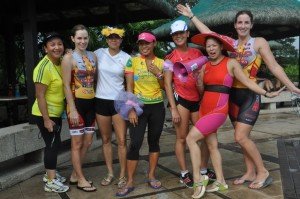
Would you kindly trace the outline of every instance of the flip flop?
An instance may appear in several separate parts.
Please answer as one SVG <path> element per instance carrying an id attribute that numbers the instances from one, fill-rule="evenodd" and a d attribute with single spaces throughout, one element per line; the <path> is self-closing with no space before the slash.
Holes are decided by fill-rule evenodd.
<path id="1" fill-rule="evenodd" d="M 234 180 L 232 184 L 235 185 L 239 185 L 252 183 L 253 181 L 240 178 L 238 178 Z M 239 181 L 239 183 L 235 183 L 235 181 Z"/>
<path id="2" fill-rule="evenodd" d="M 117 198 L 118 197 L 123 197 L 127 195 L 134 190 L 134 187 L 125 187 L 121 189 L 116 193 Z"/>
<path id="3" fill-rule="evenodd" d="M 266 187 L 272 184 L 273 180 L 273 179 L 269 174 L 268 176 L 264 181 L 256 182 L 252 182 L 248 187 L 248 188 L 253 189 L 261 189 Z M 252 184 L 254 185 L 258 184 L 256 185 L 261 185 L 261 186 L 257 188 L 253 188 L 249 186 Z"/>
<path id="4" fill-rule="evenodd" d="M 148 184 L 151 188 L 156 189 L 160 189 L 162 186 L 160 181 L 156 179 L 149 179 L 148 182 Z M 160 185 L 157 185 L 158 184 Z"/>
<path id="5" fill-rule="evenodd" d="M 77 185 L 78 183 L 78 181 L 73 181 L 69 180 L 69 185 Z M 87 180 L 88 183 L 92 185 L 93 183 L 91 180 Z"/>
<path id="6" fill-rule="evenodd" d="M 97 190 L 94 186 L 90 185 L 92 186 L 86 186 L 82 187 L 77 185 L 77 189 L 81 190 L 85 192 L 93 192 Z"/>

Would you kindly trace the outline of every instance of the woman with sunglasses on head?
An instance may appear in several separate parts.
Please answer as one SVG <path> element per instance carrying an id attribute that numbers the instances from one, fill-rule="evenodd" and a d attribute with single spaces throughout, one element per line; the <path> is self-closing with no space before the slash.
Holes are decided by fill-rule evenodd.
<path id="1" fill-rule="evenodd" d="M 199 119 L 199 111 L 200 96 L 197 88 L 196 81 L 192 73 L 187 76 L 187 80 L 183 82 L 174 74 L 173 67 L 164 67 L 165 75 L 164 76 L 166 93 L 168 100 L 173 123 L 176 131 L 175 153 L 180 169 L 180 182 L 184 184 L 186 187 L 193 188 L 193 182 L 192 175 L 188 170 L 186 164 L 185 152 L 186 150 L 186 139 L 189 129 L 189 123 L 191 121 L 193 125 Z M 190 33 L 186 21 L 178 20 L 171 25 L 171 30 L 170 34 L 176 47 L 172 52 L 165 57 L 166 61 L 171 61 L 172 64 L 179 62 L 187 62 L 203 56 L 200 50 L 188 46 L 188 40 Z M 211 169 L 207 169 L 209 155 L 206 143 L 202 142 L 201 146 L 203 153 L 201 154 L 203 158 L 201 164 L 201 173 L 208 175 L 210 178 L 215 179 L 215 174 Z"/>
<path id="2" fill-rule="evenodd" d="M 155 56 L 154 51 L 156 44 L 156 37 L 150 32 L 143 32 L 139 34 L 137 43 L 138 45 L 140 55 L 129 60 L 126 66 L 125 73 L 127 91 L 131 92 L 136 95 L 138 99 L 144 103 L 143 112 L 139 117 L 133 108 L 129 113 L 128 118 L 130 123 L 129 127 L 130 139 L 130 143 L 127 155 L 127 168 L 128 180 L 126 185 L 116 193 L 116 196 L 122 197 L 127 195 L 134 190 L 133 182 L 139 158 L 139 152 L 142 145 L 147 125 L 148 127 L 148 134 L 147 136 L 149 148 L 149 166 L 147 175 L 148 179 L 148 183 L 151 188 L 156 189 L 161 188 L 161 182 L 155 178 L 155 174 L 160 152 L 159 140 L 162 132 L 165 116 L 165 110 L 163 100 L 163 95 L 162 90 L 164 86 L 163 73 L 163 60 Z"/>
<path id="3" fill-rule="evenodd" d="M 112 124 L 114 129 L 118 145 L 118 156 L 120 164 L 120 173 L 118 183 L 118 187 L 121 188 L 126 184 L 126 179 L 125 175 L 126 167 L 126 132 L 127 130 L 125 121 L 115 109 L 114 103 L 119 93 L 125 90 L 124 81 L 125 74 L 124 73 L 126 64 L 130 58 L 128 54 L 122 51 L 120 47 L 125 33 L 124 29 L 113 27 L 106 27 L 101 31 L 102 35 L 106 37 L 106 41 L 108 45 L 108 48 L 100 48 L 95 51 L 98 61 L 98 78 L 96 92 L 96 118 L 103 143 L 103 152 L 108 172 L 107 176 L 105 176 L 101 182 L 101 185 L 106 186 L 112 183 L 114 176 L 112 162 L 113 164 L 113 157 L 111 140 L 112 136 Z"/>
<path id="4" fill-rule="evenodd" d="M 92 192 L 97 190 L 92 184 L 92 182 L 87 180 L 84 175 L 82 169 L 82 164 L 87 151 L 92 143 L 93 135 L 95 131 L 95 105 L 94 101 L 95 93 L 94 87 L 97 61 L 96 55 L 92 52 L 87 50 L 89 39 L 89 35 L 86 27 L 80 24 L 73 27 L 71 39 L 74 44 L 75 48 L 72 53 L 66 54 L 62 60 L 64 89 L 67 101 L 67 113 L 71 138 L 71 149 L 72 163 L 74 169 L 70 177 L 70 184 L 77 185 L 77 189 L 87 192 Z"/>
<path id="5" fill-rule="evenodd" d="M 231 90 L 230 97 L 229 115 L 235 130 L 234 134 L 236 142 L 242 147 L 244 154 L 244 158 L 246 166 L 246 173 L 241 177 L 235 180 L 233 184 L 237 185 L 242 184 L 248 181 L 251 181 L 249 188 L 256 189 L 264 188 L 272 183 L 272 179 L 269 173 L 263 163 L 262 158 L 254 142 L 250 138 L 250 134 L 255 123 L 258 117 L 260 108 L 259 105 L 261 96 L 251 91 L 242 83 L 239 80 L 235 79 Z M 244 72 L 251 81 L 256 82 L 256 74 L 260 67 L 262 61 L 264 61 L 269 70 L 273 73 L 275 77 L 279 79 L 291 92 L 300 93 L 300 91 L 289 79 L 280 65 L 276 61 L 268 43 L 263 37 L 251 37 L 251 30 L 253 26 L 253 16 L 251 12 L 247 10 L 237 12 L 234 22 L 234 27 L 238 35 L 238 39 L 234 43 L 235 52 L 230 55 L 240 63 Z M 196 27 L 201 33 L 208 33 L 212 31 L 194 15 L 188 5 L 184 6 L 180 4 L 177 7 L 178 11 L 183 15 L 189 17 Z"/>
<path id="6" fill-rule="evenodd" d="M 46 35 L 43 42 L 43 48 L 46 54 L 34 69 L 33 78 L 35 87 L 36 99 L 32 108 L 32 115 L 39 129 L 46 146 L 44 150 L 44 165 L 47 173 L 44 175 L 43 180 L 45 183 L 44 190 L 48 192 L 55 192 L 60 193 L 68 191 L 69 187 L 61 183 L 66 182 L 66 178 L 61 176 L 56 172 L 58 151 L 61 143 L 60 135 L 61 131 L 62 120 L 61 116 L 64 110 L 64 100 L 65 96 L 63 90 L 63 85 L 61 67 L 61 61 L 64 51 L 64 44 L 62 38 L 58 33 L 53 32 Z"/>

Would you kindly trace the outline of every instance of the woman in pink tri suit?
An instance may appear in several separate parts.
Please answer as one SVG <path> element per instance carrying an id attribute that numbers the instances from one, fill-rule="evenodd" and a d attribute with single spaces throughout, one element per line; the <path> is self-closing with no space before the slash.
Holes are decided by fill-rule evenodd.
<path id="1" fill-rule="evenodd" d="M 229 115 L 235 130 L 234 134 L 236 142 L 242 147 L 244 153 L 244 157 L 247 170 L 245 174 L 235 180 L 233 184 L 237 185 L 242 184 L 247 181 L 251 181 L 249 188 L 256 189 L 264 188 L 272 183 L 272 179 L 269 173 L 263 163 L 262 158 L 254 142 L 250 138 L 250 134 L 259 114 L 260 106 L 260 96 L 246 88 L 244 84 L 235 79 L 230 94 L 230 100 Z M 276 61 L 270 49 L 268 42 L 263 37 L 251 37 L 250 32 L 253 26 L 253 16 L 251 12 L 247 10 L 243 10 L 238 12 L 235 17 L 234 26 L 238 35 L 238 38 L 234 45 L 236 52 L 230 55 L 237 60 L 241 65 L 244 73 L 251 81 L 256 82 L 256 75 L 262 60 L 263 60 L 270 71 L 292 92 L 300 93 L 300 91 L 289 79 L 280 65 Z M 194 15 L 188 5 L 184 6 L 179 4 L 177 7 L 181 14 L 190 18 L 198 30 L 202 33 L 209 33 L 212 31 Z"/>

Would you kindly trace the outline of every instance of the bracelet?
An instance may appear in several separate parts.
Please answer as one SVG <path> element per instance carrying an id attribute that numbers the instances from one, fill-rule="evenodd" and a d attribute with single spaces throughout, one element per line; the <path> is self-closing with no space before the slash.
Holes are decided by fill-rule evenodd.
<path id="1" fill-rule="evenodd" d="M 158 73 L 156 76 L 157 79 L 162 80 L 163 78 L 163 74 L 162 73 Z"/>
<path id="2" fill-rule="evenodd" d="M 195 17 L 194 13 L 190 18 L 189 16 L 190 21 L 193 17 Z"/>

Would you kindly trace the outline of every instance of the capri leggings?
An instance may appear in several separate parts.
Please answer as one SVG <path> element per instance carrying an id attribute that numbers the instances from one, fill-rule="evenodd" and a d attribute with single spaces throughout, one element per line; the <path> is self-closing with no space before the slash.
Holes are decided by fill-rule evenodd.
<path id="1" fill-rule="evenodd" d="M 58 131 L 50 133 L 44 126 L 44 121 L 42 116 L 33 116 L 34 120 L 38 127 L 40 131 L 42 137 L 45 143 L 44 156 L 44 163 L 45 169 L 54 170 L 56 170 L 58 153 L 61 143 L 61 138 L 60 136 L 61 128 Z M 61 118 L 51 117 L 50 118 L 51 120 L 55 122 L 55 124 L 61 127 L 62 122 Z"/>
<path id="2" fill-rule="evenodd" d="M 255 123 L 259 115 L 260 107 L 260 100 L 261 102 L 260 95 L 259 95 L 250 90 L 246 88 L 232 88 L 231 91 L 230 95 L 229 112 L 229 116 L 232 123 L 237 121 L 246 124 L 253 126 Z"/>
<path id="3" fill-rule="evenodd" d="M 127 155 L 127 159 L 130 160 L 138 160 L 139 158 L 139 152 L 143 142 L 144 136 L 146 129 L 147 124 L 148 126 L 148 136 L 147 136 L 149 148 L 149 152 L 151 153 L 158 152 L 160 151 L 159 142 L 160 137 L 163 129 L 163 127 L 165 116 L 165 110 L 163 102 L 155 104 L 145 104 L 143 108 L 143 113 L 142 115 L 138 117 L 138 125 L 134 127 L 135 126 L 131 125 L 129 127 L 130 138 L 131 140 L 129 148 Z"/>

